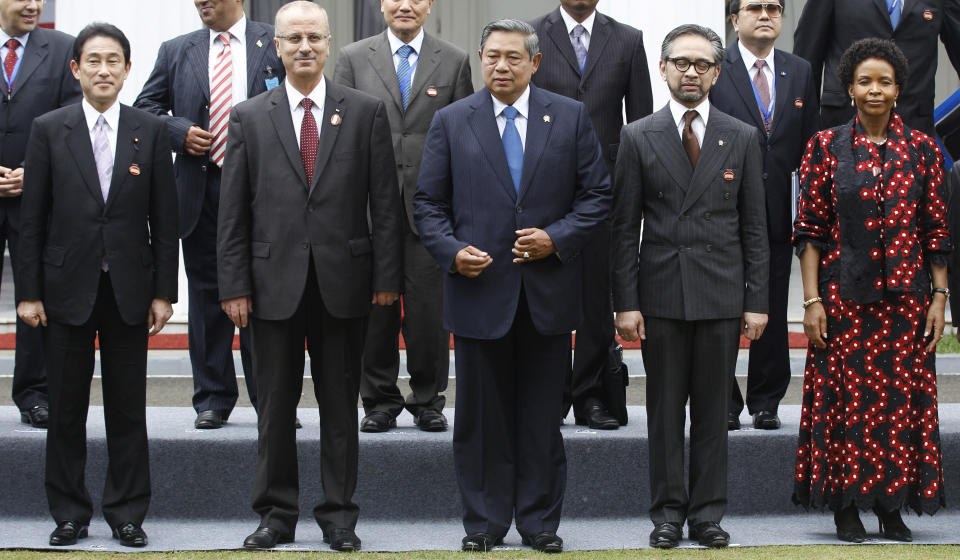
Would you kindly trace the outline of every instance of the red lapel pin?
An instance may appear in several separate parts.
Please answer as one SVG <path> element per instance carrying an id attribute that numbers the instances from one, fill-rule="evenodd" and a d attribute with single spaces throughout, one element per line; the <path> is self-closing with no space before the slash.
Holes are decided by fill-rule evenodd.
<path id="1" fill-rule="evenodd" d="M 331 116 L 330 120 L 330 124 L 335 127 L 340 125 L 342 121 L 342 120 L 339 113 L 335 113 Z"/>
<path id="2" fill-rule="evenodd" d="M 932 11 L 928 10 L 925 10 L 923 14 L 923 18 L 927 21 L 932 21 L 934 16 Z"/>
<path id="3" fill-rule="evenodd" d="M 735 178 L 735 173 L 731 170 L 725 170 L 723 174 L 723 179 L 726 181 L 733 181 Z"/>
<path id="4" fill-rule="evenodd" d="M 802 109 L 804 105 L 804 100 L 801 98 L 796 98 L 794 102 L 794 106 L 799 109 Z"/>
<path id="5" fill-rule="evenodd" d="M 431 86 L 426 89 L 426 92 L 427 96 L 432 97 L 436 97 L 438 94 L 438 90 L 435 86 Z"/>
<path id="6" fill-rule="evenodd" d="M 138 176 L 141 174 L 141 170 L 137 164 L 134 164 L 129 167 L 129 172 L 131 175 Z"/>

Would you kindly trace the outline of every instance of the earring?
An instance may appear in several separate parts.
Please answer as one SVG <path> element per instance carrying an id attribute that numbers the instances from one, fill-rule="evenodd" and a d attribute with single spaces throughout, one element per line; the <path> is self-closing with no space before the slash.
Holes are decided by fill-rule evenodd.
<path id="1" fill-rule="evenodd" d="M 897 106 L 897 99 L 895 98 L 893 103 L 893 107 L 896 108 Z"/>
<path id="2" fill-rule="evenodd" d="M 851 107 L 855 107 L 855 103 L 854 99 L 851 98 L 851 99 L 850 103 Z"/>

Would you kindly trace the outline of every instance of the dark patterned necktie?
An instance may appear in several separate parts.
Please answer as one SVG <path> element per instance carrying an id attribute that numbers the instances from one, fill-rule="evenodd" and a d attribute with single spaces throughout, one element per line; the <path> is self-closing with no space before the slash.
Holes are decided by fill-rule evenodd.
<path id="1" fill-rule="evenodd" d="M 302 120 L 300 138 L 300 151 L 306 174 L 308 185 L 312 185 L 313 176 L 318 148 L 318 142 L 319 138 L 317 124 L 311 110 L 313 103 L 309 98 L 305 98 L 300 102 L 304 110 L 304 115 Z"/>
<path id="2" fill-rule="evenodd" d="M 682 142 L 689 159 L 693 168 L 695 168 L 700 154 L 700 147 L 696 135 L 692 129 L 691 123 L 697 116 L 699 112 L 692 110 L 688 110 L 683 116 L 685 123 L 682 134 Z"/>
<path id="3" fill-rule="evenodd" d="M 13 90 L 13 71 L 16 66 L 18 59 L 16 49 L 20 46 L 20 42 L 16 39 L 11 38 L 5 44 L 8 50 L 3 63 L 8 85 L 8 90 Z"/>
<path id="4" fill-rule="evenodd" d="M 766 131 L 769 132 L 771 127 L 771 122 L 765 116 L 770 107 L 771 94 L 767 78 L 763 70 L 766 64 L 764 60 L 758 58 L 754 65 L 757 69 L 753 82 L 761 103 L 761 114 Z"/>

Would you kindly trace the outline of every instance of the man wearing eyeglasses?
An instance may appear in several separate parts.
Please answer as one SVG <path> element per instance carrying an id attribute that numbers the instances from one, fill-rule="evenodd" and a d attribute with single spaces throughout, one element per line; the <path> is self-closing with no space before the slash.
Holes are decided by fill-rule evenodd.
<path id="1" fill-rule="evenodd" d="M 791 380 L 787 326 L 787 300 L 793 254 L 791 242 L 793 207 L 791 173 L 798 168 L 807 141 L 816 132 L 819 123 L 817 101 L 809 64 L 800 57 L 773 48 L 782 28 L 784 0 L 729 0 L 729 14 L 739 39 L 727 49 L 722 72 L 710 95 L 712 106 L 758 129 L 768 221 L 767 228 L 770 247 L 770 319 L 763 336 L 750 345 L 746 403 L 754 428 L 772 430 L 781 427 L 777 409 Z M 728 429 L 738 429 L 745 400 L 734 378 L 728 412 Z"/>
<path id="2" fill-rule="evenodd" d="M 134 106 L 159 115 L 166 123 L 170 132 L 170 149 L 177 154 L 175 163 L 179 205 L 179 235 L 182 241 L 184 265 L 188 283 L 188 337 L 194 384 L 193 405 L 197 413 L 194 426 L 199 429 L 219 429 L 228 419 L 238 399 L 238 389 L 232 351 L 235 326 L 221 311 L 215 263 L 218 206 L 222 168 L 226 151 L 228 114 L 233 106 L 278 84 L 284 78 L 284 69 L 271 45 L 274 32 L 272 26 L 246 19 L 242 0 L 193 0 L 205 28 L 171 39 L 161 45 L 154 68 Z M 251 364 L 249 331 L 243 327 L 239 330 L 241 356 L 248 395 L 253 406 L 258 404 Z"/>
<path id="3" fill-rule="evenodd" d="M 769 259 L 758 130 L 712 107 L 707 95 L 717 80 L 725 49 L 715 31 L 696 25 L 682 25 L 669 32 L 663 42 L 660 72 L 672 95 L 665 108 L 623 128 L 616 168 L 613 229 L 612 278 L 616 330 L 627 341 L 642 339 L 646 381 L 651 497 L 650 515 L 655 525 L 649 541 L 652 547 L 669 548 L 679 545 L 684 522 L 689 523 L 689 537 L 707 547 L 726 547 L 731 538 L 719 525 L 726 508 L 727 454 L 727 407 L 741 333 L 753 341 L 761 336 L 767 321 L 767 282 Z M 690 444 L 689 489 L 685 481 L 684 456 L 685 406 L 690 399 Z"/>
<path id="4" fill-rule="evenodd" d="M 0 0 L 0 58 L 3 62 L 0 109 L 0 220 L 0 257 L 6 244 L 9 249 L 15 284 L 21 226 L 20 213 L 25 153 L 32 120 L 54 109 L 80 102 L 81 91 L 69 68 L 74 38 L 61 32 L 37 27 L 43 7 L 43 0 Z M 42 330 L 29 328 L 18 318 L 16 322 L 16 348 L 12 390 L 12 397 L 20 412 L 21 421 L 35 428 L 47 428 L 49 414 L 47 378 L 43 355 Z"/>
<path id="5" fill-rule="evenodd" d="M 855 113 L 846 89 L 837 75 L 837 69 L 842 53 L 854 42 L 862 38 L 877 37 L 895 41 L 908 60 L 909 66 L 904 89 L 899 97 L 896 110 L 907 126 L 935 135 L 933 116 L 935 85 L 938 62 L 938 37 L 943 43 L 954 68 L 960 75 L 960 2 L 951 0 L 808 0 L 801 14 L 794 36 L 794 53 L 810 62 L 816 91 L 820 92 L 822 75 L 822 90 L 820 101 L 821 128 L 828 128 L 847 122 Z"/>

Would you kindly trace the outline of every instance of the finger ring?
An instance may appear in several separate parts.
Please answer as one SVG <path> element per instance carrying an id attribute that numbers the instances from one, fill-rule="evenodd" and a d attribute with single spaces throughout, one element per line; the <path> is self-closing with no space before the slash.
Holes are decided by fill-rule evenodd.
<path id="1" fill-rule="evenodd" d="M 530 257 L 530 253 L 525 251 L 523 254 L 523 258 L 525 259 L 529 259 Z"/>

